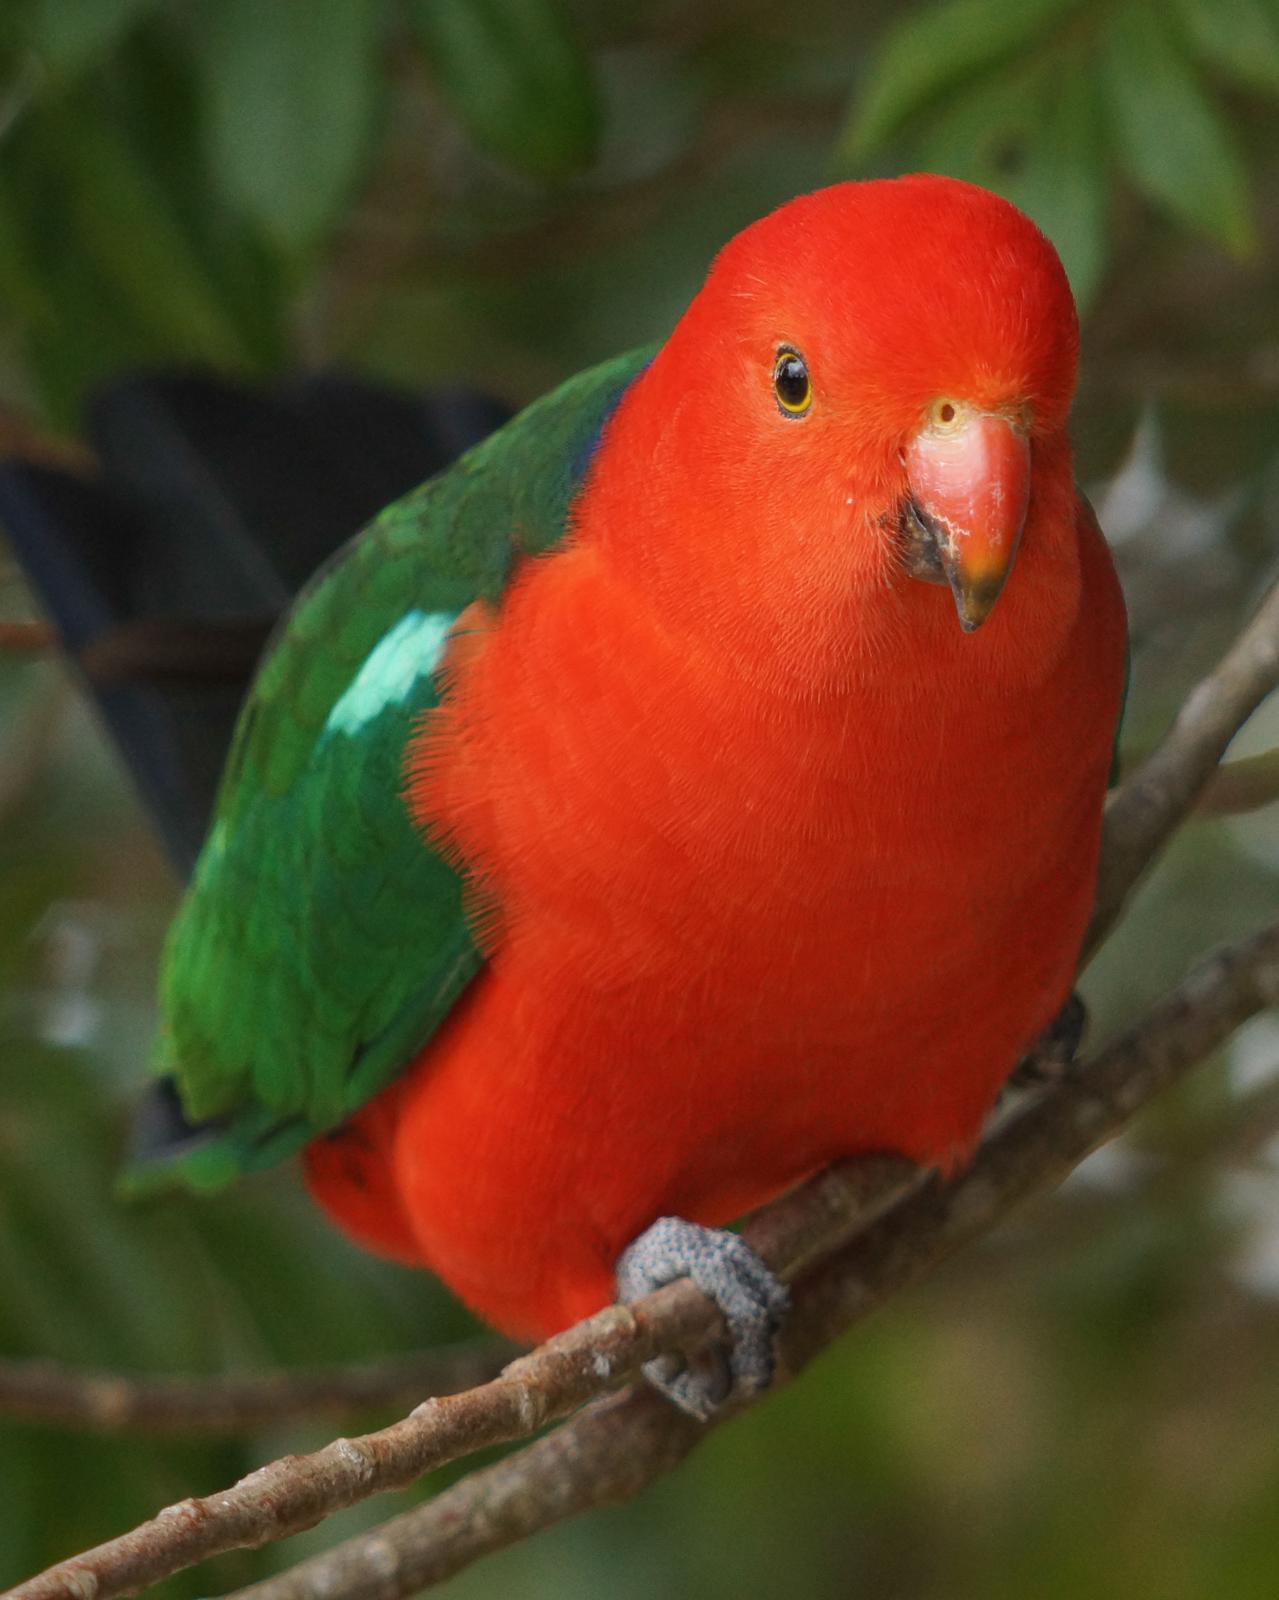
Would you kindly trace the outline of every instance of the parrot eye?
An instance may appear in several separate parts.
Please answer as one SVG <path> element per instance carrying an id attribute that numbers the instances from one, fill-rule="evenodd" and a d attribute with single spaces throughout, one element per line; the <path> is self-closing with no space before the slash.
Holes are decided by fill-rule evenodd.
<path id="1" fill-rule="evenodd" d="M 957 402 L 946 398 L 939 398 L 933 402 L 929 409 L 928 421 L 930 426 L 943 431 L 951 429 L 960 421 L 961 409 Z"/>
<path id="2" fill-rule="evenodd" d="M 812 398 L 811 384 L 806 363 L 797 352 L 787 347 L 782 347 L 778 352 L 773 371 L 773 386 L 779 408 L 785 416 L 794 417 L 803 415 L 809 408 Z"/>

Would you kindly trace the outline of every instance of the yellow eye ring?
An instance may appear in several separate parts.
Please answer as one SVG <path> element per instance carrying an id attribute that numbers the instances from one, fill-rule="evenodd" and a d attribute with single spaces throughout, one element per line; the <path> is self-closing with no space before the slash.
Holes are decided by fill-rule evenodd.
<path id="1" fill-rule="evenodd" d="M 928 421 L 930 426 L 940 431 L 952 430 L 960 424 L 962 417 L 960 403 L 945 397 L 940 397 L 933 401 L 929 409 Z"/>
<path id="2" fill-rule="evenodd" d="M 778 351 L 773 371 L 773 384 L 776 401 L 783 414 L 789 417 L 798 417 L 806 413 L 812 403 L 812 389 L 807 366 L 802 356 L 790 347 L 783 346 Z"/>

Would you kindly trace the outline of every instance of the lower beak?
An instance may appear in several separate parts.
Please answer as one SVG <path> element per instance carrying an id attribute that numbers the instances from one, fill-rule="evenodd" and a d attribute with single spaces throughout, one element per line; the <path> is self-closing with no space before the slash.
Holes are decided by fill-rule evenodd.
<path id="1" fill-rule="evenodd" d="M 914 528 L 907 527 L 908 541 L 923 547 L 911 550 L 913 574 L 950 584 L 963 630 L 972 632 L 987 619 L 1011 570 L 1025 520 L 1030 490 L 1030 445 L 1025 433 L 1002 415 L 973 411 L 963 413 L 953 428 L 925 428 L 913 438 L 904 453 Z"/>

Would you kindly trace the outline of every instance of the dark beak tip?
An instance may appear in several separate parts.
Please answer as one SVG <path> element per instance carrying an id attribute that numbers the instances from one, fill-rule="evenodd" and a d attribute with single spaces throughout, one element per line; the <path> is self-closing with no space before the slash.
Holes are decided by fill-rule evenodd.
<path id="1" fill-rule="evenodd" d="M 952 580 L 952 590 L 961 627 L 967 635 L 976 632 L 989 618 L 1004 585 L 1002 579 L 997 581 L 981 583 L 968 587 Z"/>

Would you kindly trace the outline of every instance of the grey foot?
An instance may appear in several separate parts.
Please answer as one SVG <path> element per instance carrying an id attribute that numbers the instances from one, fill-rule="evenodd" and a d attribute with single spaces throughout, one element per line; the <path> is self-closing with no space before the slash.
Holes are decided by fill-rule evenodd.
<path id="1" fill-rule="evenodd" d="M 660 1218 L 622 1253 L 616 1268 L 619 1301 L 629 1303 L 680 1277 L 688 1277 L 720 1308 L 729 1332 L 727 1349 L 713 1347 L 686 1360 L 676 1355 L 657 1358 L 644 1367 L 645 1378 L 683 1410 L 705 1421 L 732 1393 L 751 1394 L 768 1387 L 774 1372 L 773 1340 L 790 1303 L 789 1292 L 739 1235 L 698 1225 L 679 1218 Z"/>
<path id="2" fill-rule="evenodd" d="M 1087 1008 L 1078 993 L 1072 993 L 1052 1023 L 1037 1042 L 1032 1052 L 1015 1068 L 1010 1081 L 1015 1087 L 1022 1088 L 1061 1081 L 1075 1061 L 1087 1024 Z"/>

